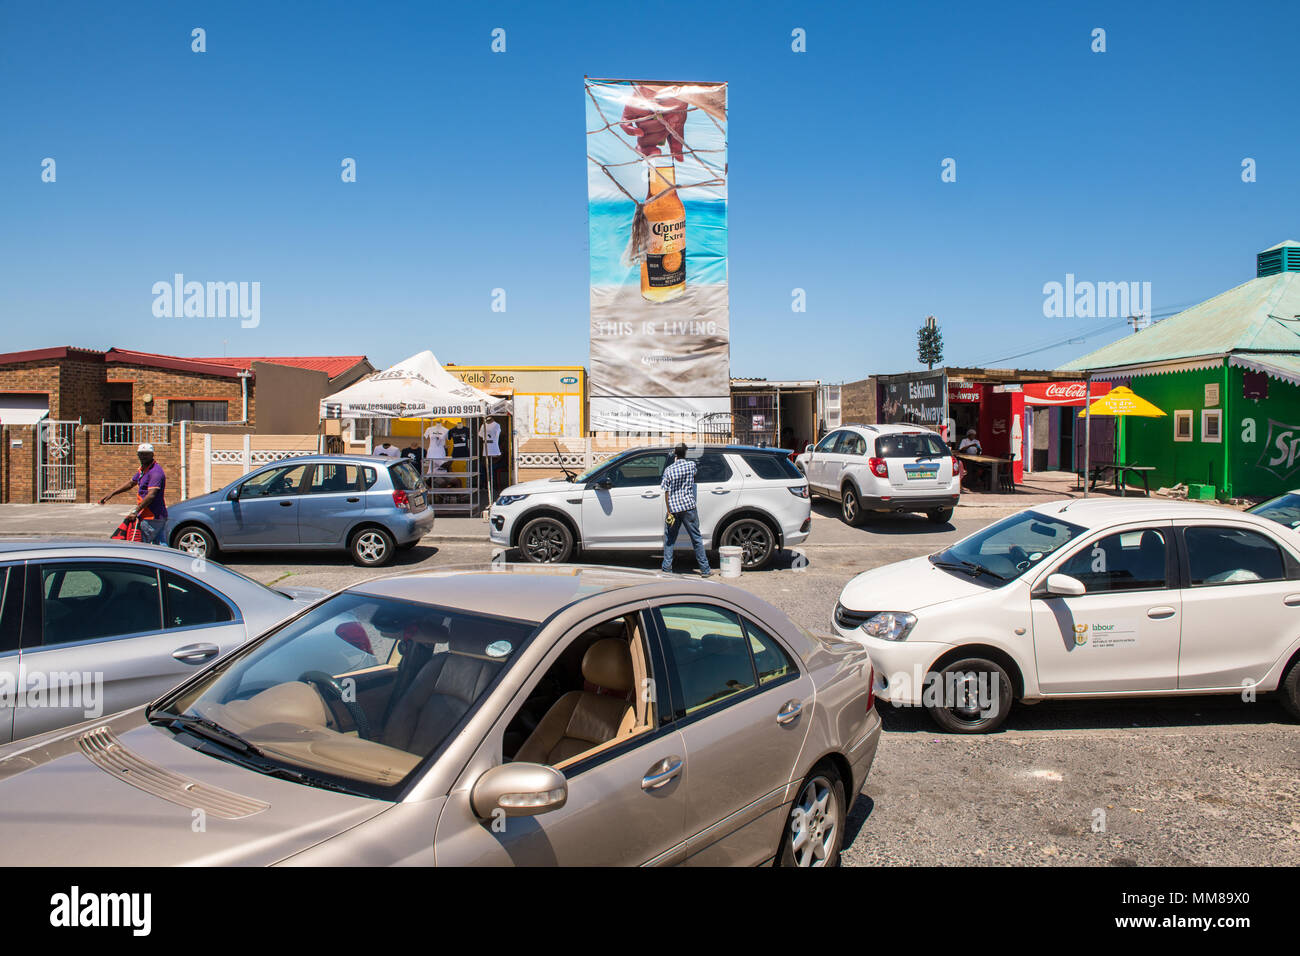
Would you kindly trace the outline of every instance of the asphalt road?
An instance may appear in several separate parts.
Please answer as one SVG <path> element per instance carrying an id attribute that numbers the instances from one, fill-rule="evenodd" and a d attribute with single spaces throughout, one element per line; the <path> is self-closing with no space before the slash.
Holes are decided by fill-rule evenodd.
<path id="1" fill-rule="evenodd" d="M 1224 697 L 1053 703 L 1017 707 L 1001 732 L 979 738 L 940 734 L 923 712 L 881 706 L 885 730 L 873 769 L 849 821 L 844 864 L 988 865 L 1300 865 L 1300 727 L 1267 697 L 1254 704 Z M 926 554 L 975 530 L 1012 509 L 959 509 L 953 525 L 935 526 L 919 516 L 889 517 L 847 529 L 819 502 L 811 543 L 784 557 L 775 569 L 745 574 L 735 582 L 786 611 L 798 623 L 812 630 L 827 631 L 832 608 L 844 584 L 858 572 L 920 554 Z M 261 581 L 338 588 L 370 576 L 397 570 L 490 562 L 494 549 L 486 542 L 458 541 L 418 546 L 382 572 L 358 570 L 341 555 L 233 556 L 227 563 Z M 601 564 L 654 568 L 658 557 L 642 554 L 598 556 L 586 559 Z M 691 567 L 687 555 L 678 555 L 678 571 Z"/>

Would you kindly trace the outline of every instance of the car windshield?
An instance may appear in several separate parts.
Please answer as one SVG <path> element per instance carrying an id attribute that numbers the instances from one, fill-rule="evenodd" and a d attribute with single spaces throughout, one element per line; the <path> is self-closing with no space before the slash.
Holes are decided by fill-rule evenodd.
<path id="1" fill-rule="evenodd" d="M 944 550 L 928 557 L 938 567 L 994 584 L 1001 584 L 1018 577 L 1038 564 L 1049 555 L 1085 531 L 1083 527 L 1033 511 L 1026 511 L 1008 517 L 987 527 Z"/>
<path id="2" fill-rule="evenodd" d="M 204 678 L 175 697 L 165 698 L 150 713 L 150 721 L 168 727 L 205 752 L 301 783 L 392 799 L 426 760 L 438 752 L 475 710 L 536 630 L 535 623 L 344 591 L 214 667 Z"/>
<path id="3" fill-rule="evenodd" d="M 621 453 L 613 458 L 599 464 L 580 475 L 574 479 L 575 483 L 584 483 L 590 481 L 598 473 L 640 451 L 645 451 L 645 449 L 631 449 Z"/>
<path id="4" fill-rule="evenodd" d="M 1300 527 L 1300 494 L 1288 493 L 1249 508 L 1247 512 L 1276 522 L 1290 528 Z"/>

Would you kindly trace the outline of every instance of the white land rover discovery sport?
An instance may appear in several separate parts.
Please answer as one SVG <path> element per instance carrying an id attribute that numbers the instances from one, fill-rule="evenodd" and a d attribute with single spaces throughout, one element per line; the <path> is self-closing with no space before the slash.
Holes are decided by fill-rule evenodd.
<path id="1" fill-rule="evenodd" d="M 490 509 L 490 540 L 499 546 L 518 547 L 525 559 L 537 563 L 570 562 L 577 550 L 663 550 L 665 505 L 660 484 L 664 469 L 675 459 L 671 447 L 643 447 L 629 450 L 583 474 L 528 481 L 505 488 Z M 781 549 L 804 542 L 811 528 L 808 482 L 781 449 L 736 446 L 689 446 L 687 458 L 697 462 L 697 510 L 704 547 L 713 550 L 722 545 L 741 546 L 746 571 L 766 567 Z M 675 550 L 690 552 L 691 545 L 687 534 L 680 533 Z"/>
<path id="2" fill-rule="evenodd" d="M 831 432 L 796 458 L 797 467 L 807 476 L 811 493 L 840 501 L 844 522 L 858 526 L 868 512 L 922 512 L 937 524 L 949 521 L 960 496 L 960 472 L 949 448 L 937 433 L 915 425 L 880 424 L 876 425 L 845 425 Z"/>

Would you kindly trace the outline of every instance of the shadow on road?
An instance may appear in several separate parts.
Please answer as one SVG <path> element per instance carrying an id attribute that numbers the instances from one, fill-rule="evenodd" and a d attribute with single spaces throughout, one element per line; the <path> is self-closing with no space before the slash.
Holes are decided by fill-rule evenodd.
<path id="1" fill-rule="evenodd" d="M 280 551 L 261 551 L 219 552 L 215 559 L 220 564 L 247 566 L 274 566 L 290 564 L 307 568 L 330 567 L 357 567 L 346 552 L 340 550 L 318 551 Z M 391 562 L 383 567 L 387 569 L 396 569 L 419 565 L 438 554 L 439 550 L 436 546 L 418 545 L 407 549 L 399 549 Z"/>
<path id="2" fill-rule="evenodd" d="M 1245 703 L 1236 694 L 1208 696 L 1133 700 L 1094 700 L 1048 701 L 1033 705 L 1015 704 L 1006 722 L 994 735 L 1008 731 L 1191 728 L 1206 726 L 1248 726 L 1275 723 L 1293 723 L 1277 701 L 1265 695 L 1253 703 Z M 940 730 L 922 707 L 896 708 L 888 702 L 878 701 L 876 705 L 887 733 L 922 733 L 958 737 Z"/>
<path id="3" fill-rule="evenodd" d="M 873 534 L 896 535 L 941 534 L 951 532 L 955 527 L 951 522 L 937 523 L 930 521 L 925 514 L 865 512 L 862 523 L 855 528 L 844 524 L 845 529 Z M 835 503 L 819 499 L 812 504 L 813 511 L 820 516 L 843 523 L 839 505 Z"/>

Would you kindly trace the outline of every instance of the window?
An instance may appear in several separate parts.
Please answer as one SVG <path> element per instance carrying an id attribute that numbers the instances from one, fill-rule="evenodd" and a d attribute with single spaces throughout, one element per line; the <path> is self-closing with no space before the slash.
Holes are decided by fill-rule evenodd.
<path id="1" fill-rule="evenodd" d="M 425 491 L 425 486 L 419 472 L 411 461 L 404 459 L 389 467 L 389 474 L 395 488 L 410 491 Z"/>
<path id="2" fill-rule="evenodd" d="M 1174 442 L 1189 442 L 1193 440 L 1192 424 L 1193 414 L 1191 410 L 1174 410 Z"/>
<path id="3" fill-rule="evenodd" d="M 1222 409 L 1207 409 L 1202 411 L 1201 432 L 1201 442 L 1222 443 L 1221 425 L 1222 421 Z"/>
<path id="4" fill-rule="evenodd" d="M 867 451 L 867 446 L 866 439 L 861 435 L 854 433 L 846 433 L 845 437 L 838 447 L 837 453 L 846 455 L 859 456 L 865 456 Z"/>
<path id="5" fill-rule="evenodd" d="M 1284 561 L 1277 545 L 1263 534 L 1240 528 L 1199 526 L 1186 528 L 1184 534 L 1192 586 L 1207 586 L 1281 580 L 1287 578 Z"/>
<path id="6" fill-rule="evenodd" d="M 659 486 L 663 472 L 671 460 L 671 453 L 665 452 L 648 453 L 630 458 L 611 469 L 607 474 L 615 487 Z"/>
<path id="7" fill-rule="evenodd" d="M 301 494 L 308 466 L 306 464 L 272 469 L 252 477 L 240 487 L 240 498 L 246 498 Z"/>
<path id="8" fill-rule="evenodd" d="M 1247 512 L 1279 523 L 1287 527 L 1293 528 L 1300 527 L 1300 495 L 1288 493 L 1251 508 Z"/>
<path id="9" fill-rule="evenodd" d="M 760 685 L 764 685 L 798 672 L 788 655 L 778 642 L 746 619 L 744 626 L 750 642 L 750 649 L 752 653 Z"/>
<path id="10" fill-rule="evenodd" d="M 707 453 L 698 458 L 696 478 L 697 483 L 714 482 L 724 482 L 732 477 L 732 470 L 723 455 L 715 453 Z"/>
<path id="11" fill-rule="evenodd" d="M 311 480 L 306 490 L 307 494 L 322 494 L 355 491 L 359 489 L 359 468 L 355 465 L 333 464 L 320 464 L 314 468 Z"/>
<path id="12" fill-rule="evenodd" d="M 900 458 L 943 457 L 949 454 L 947 446 L 938 436 L 928 432 L 902 433 L 881 436 L 876 441 L 876 456 L 883 458 Z"/>
<path id="13" fill-rule="evenodd" d="M 814 452 L 819 453 L 833 453 L 840 440 L 848 433 L 841 431 L 834 431 L 822 439 L 814 448 Z"/>
<path id="14" fill-rule="evenodd" d="M 567 767 L 658 726 L 652 671 L 646 649 L 640 615 L 635 613 L 580 627 L 510 721 L 502 737 L 502 760 Z"/>
<path id="15" fill-rule="evenodd" d="M 1095 593 L 1163 588 L 1167 586 L 1167 543 L 1165 534 L 1154 529 L 1143 529 L 1112 534 L 1096 540 L 1069 558 L 1058 570 L 1081 581 L 1089 593 Z"/>
<path id="16" fill-rule="evenodd" d="M 182 628 L 224 623 L 232 621 L 234 616 L 229 606 L 224 600 L 197 583 L 165 570 L 163 574 L 166 586 L 164 592 L 164 627 L 169 628 Z"/>
<path id="17" fill-rule="evenodd" d="M 742 456 L 744 461 L 753 471 L 757 477 L 766 480 L 789 479 L 797 479 L 803 477 L 796 466 L 785 456 L 770 454 L 747 453 Z"/>
<path id="18" fill-rule="evenodd" d="M 108 638 L 160 630 L 161 624 L 158 572 L 152 567 L 113 562 L 98 563 L 50 564 L 42 566 L 43 643 L 48 646 Z"/>
<path id="19" fill-rule="evenodd" d="M 981 567 L 1007 579 L 1017 577 L 1069 542 L 1085 532 L 1084 528 L 1066 521 L 1028 510 L 1006 518 L 930 557 L 932 563 L 955 563 L 960 566 L 967 563 Z M 990 580 L 986 576 L 975 579 L 986 583 Z"/>
<path id="20" fill-rule="evenodd" d="M 682 699 L 679 712 L 687 715 L 755 687 L 755 674 L 747 641 L 737 617 L 728 611 L 705 605 L 673 605 L 660 608 L 666 643 L 681 687 Z"/>
<path id="21" fill-rule="evenodd" d="M 183 420 L 203 422 L 223 422 L 228 421 L 228 401 L 190 401 L 168 401 L 169 421 L 175 423 Z"/>
<path id="22" fill-rule="evenodd" d="M 363 489 L 369 489 L 374 485 L 377 479 L 377 472 L 374 468 L 366 466 L 361 469 L 362 475 Z"/>

